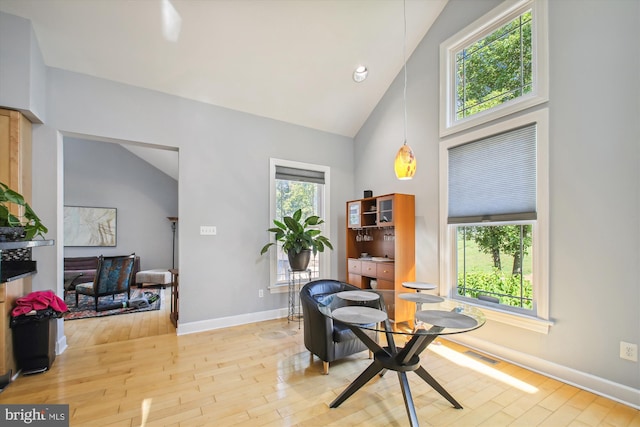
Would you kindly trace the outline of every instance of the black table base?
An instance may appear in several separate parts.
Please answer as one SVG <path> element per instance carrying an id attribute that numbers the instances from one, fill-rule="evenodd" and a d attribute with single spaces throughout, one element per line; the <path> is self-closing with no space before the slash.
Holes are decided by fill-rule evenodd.
<path id="1" fill-rule="evenodd" d="M 368 336 L 361 328 L 356 325 L 345 324 L 360 338 L 374 355 L 374 361 L 330 404 L 330 408 L 336 408 L 367 383 L 377 374 L 383 375 L 386 370 L 396 371 L 397 373 L 403 395 L 405 406 L 412 426 L 419 426 L 407 376 L 407 372 L 414 372 L 435 390 L 446 399 L 457 409 L 463 408 L 420 364 L 420 355 L 427 347 L 438 336 L 433 329 L 427 334 L 414 334 L 404 347 L 396 347 L 392 333 L 386 332 L 388 347 L 382 347 Z M 391 330 L 387 320 L 386 325 L 387 332 Z"/>

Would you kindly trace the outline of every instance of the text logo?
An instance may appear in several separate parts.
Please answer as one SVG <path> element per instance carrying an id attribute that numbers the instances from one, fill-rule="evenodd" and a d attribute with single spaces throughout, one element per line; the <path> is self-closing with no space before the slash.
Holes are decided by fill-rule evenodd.
<path id="1" fill-rule="evenodd" d="M 25 405 L 13 404 L 11 405 L 0 405 L 0 425 L 5 426 L 27 426 L 50 427 L 69 427 L 69 405 Z"/>

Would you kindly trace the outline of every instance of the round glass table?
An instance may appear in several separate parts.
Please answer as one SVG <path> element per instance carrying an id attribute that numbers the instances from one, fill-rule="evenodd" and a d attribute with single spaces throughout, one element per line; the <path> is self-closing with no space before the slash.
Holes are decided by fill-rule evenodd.
<path id="1" fill-rule="evenodd" d="M 457 410 L 463 407 L 420 365 L 420 355 L 438 336 L 465 333 L 481 327 L 485 322 L 485 316 L 478 308 L 442 297 L 432 298 L 428 302 L 428 309 L 416 311 L 416 320 L 414 329 L 393 328 L 384 309 L 384 303 L 379 295 L 372 291 L 352 291 L 336 294 L 331 298 L 324 299 L 318 306 L 324 315 L 344 324 L 358 336 L 374 355 L 372 363 L 330 404 L 331 409 L 337 407 L 378 374 L 382 375 L 389 370 L 397 373 L 411 427 L 419 425 L 406 373 L 414 372 L 454 406 Z M 385 336 L 387 345 L 383 347 L 363 331 L 377 331 Z M 403 346 L 396 344 L 396 340 L 406 342 Z"/>

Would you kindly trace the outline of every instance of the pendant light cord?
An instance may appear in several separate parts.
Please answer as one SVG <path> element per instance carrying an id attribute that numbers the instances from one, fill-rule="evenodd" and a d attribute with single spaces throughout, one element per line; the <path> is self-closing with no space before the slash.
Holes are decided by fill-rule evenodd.
<path id="1" fill-rule="evenodd" d="M 404 108 L 404 145 L 408 144 L 407 143 L 407 101 L 406 97 L 407 85 L 407 75 L 406 44 L 407 23 L 406 14 L 406 0 L 403 0 L 403 7 L 404 25 L 403 42 L 404 78 L 403 102 Z"/>

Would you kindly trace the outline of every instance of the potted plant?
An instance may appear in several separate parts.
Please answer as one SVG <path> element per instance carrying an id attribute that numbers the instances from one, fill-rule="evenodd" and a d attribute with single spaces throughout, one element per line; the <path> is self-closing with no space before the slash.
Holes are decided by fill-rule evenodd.
<path id="1" fill-rule="evenodd" d="M 261 255 L 267 252 L 270 246 L 275 245 L 281 241 L 283 251 L 288 255 L 291 270 L 306 270 L 309 261 L 311 251 L 315 255 L 319 252 L 324 252 L 325 248 L 334 249 L 328 238 L 322 235 L 320 230 L 315 227 L 325 222 L 316 215 L 310 216 L 301 221 L 302 212 L 300 208 L 291 216 L 285 216 L 282 222 L 277 220 L 273 221 L 276 226 L 267 230 L 274 233 L 275 241 L 264 245 L 261 251 Z"/>
<path id="2" fill-rule="evenodd" d="M 0 224 L 1 234 L 5 236 L 10 240 L 19 240 L 17 239 L 31 240 L 36 236 L 40 236 L 44 238 L 44 233 L 48 232 L 47 228 L 41 221 L 22 195 L 11 189 L 5 184 L 0 181 Z M 20 215 L 15 215 L 10 212 L 10 207 L 12 204 L 24 207 L 24 213 Z"/>

